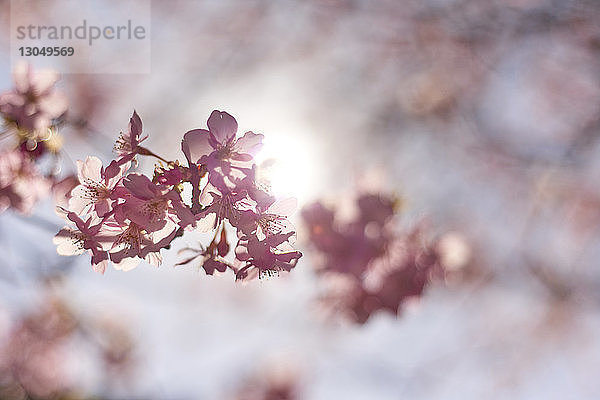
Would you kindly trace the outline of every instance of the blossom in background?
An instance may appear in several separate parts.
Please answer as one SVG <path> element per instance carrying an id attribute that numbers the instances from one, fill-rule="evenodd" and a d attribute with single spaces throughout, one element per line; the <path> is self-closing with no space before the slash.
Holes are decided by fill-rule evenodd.
<path id="1" fill-rule="evenodd" d="M 309 239 L 314 247 L 326 256 L 323 265 L 318 266 L 322 270 L 352 275 L 358 279 L 364 274 L 372 260 L 383 256 L 392 236 L 388 223 L 394 212 L 388 207 L 390 199 L 372 195 L 363 195 L 358 198 L 357 203 L 358 212 L 352 220 L 343 224 L 335 220 L 335 212 L 318 202 L 305 207 L 302 212 L 303 219 L 308 228 Z"/>
<path id="2" fill-rule="evenodd" d="M 86 350 L 85 361 L 97 367 L 96 371 L 108 382 L 113 382 L 116 377 L 125 375 L 135 367 L 133 354 L 134 342 L 126 326 L 120 321 L 115 319 L 114 310 L 110 316 L 102 317 L 92 314 L 88 316 L 75 312 L 64 299 L 57 296 L 46 283 L 40 303 L 30 311 L 14 317 L 7 334 L 0 343 L 0 399 L 53 399 L 80 398 L 80 385 L 72 369 L 72 353 L 75 349 L 80 356 L 82 349 Z"/>
<path id="3" fill-rule="evenodd" d="M 256 373 L 256 376 L 250 376 L 245 379 L 232 397 L 232 400 L 295 400 L 303 398 L 302 393 L 303 390 L 302 379 L 298 378 L 299 372 L 292 369 L 287 364 L 281 365 L 272 364 L 260 369 L 260 374 Z"/>
<path id="4" fill-rule="evenodd" d="M 431 278 L 444 272 L 436 242 L 426 238 L 422 227 L 418 226 L 407 232 L 399 232 L 394 228 L 393 219 L 396 214 L 396 201 L 392 197 L 381 194 L 362 194 L 355 200 L 356 212 L 350 220 L 337 219 L 335 210 L 327 207 L 319 202 L 306 206 L 302 211 L 303 221 L 307 228 L 309 241 L 319 255 L 316 267 L 317 272 L 327 280 L 328 292 L 323 298 L 327 305 L 359 323 L 365 323 L 374 312 L 387 311 L 395 314 L 401 311 L 403 304 L 408 300 L 422 295 Z"/>
<path id="5" fill-rule="evenodd" d="M 67 101 L 65 96 L 53 88 L 59 77 L 58 72 L 47 70 L 35 71 L 28 63 L 18 63 L 15 68 L 13 74 L 15 86 L 13 90 L 0 95 L 0 112 L 8 124 L 14 124 L 19 131 L 26 131 L 31 138 L 45 137 L 54 120 L 66 112 L 67 108 Z"/>
<path id="6" fill-rule="evenodd" d="M 38 201 L 46 196 L 49 192 L 51 185 L 50 181 L 40 174 L 35 164 L 28 155 L 17 150 L 8 150 L 0 153 L 0 214 L 10 207 L 23 214 L 31 214 L 34 206 Z"/>
<path id="7" fill-rule="evenodd" d="M 18 63 L 14 70 L 14 89 L 0 94 L 0 116 L 4 122 L 3 138 L 7 135 L 13 135 L 15 140 L 2 142 L 9 145 L 0 150 L 0 213 L 10 208 L 25 214 L 31 214 L 36 203 L 47 195 L 51 186 L 56 182 L 53 170 L 44 174 L 40 172 L 36 163 L 45 153 L 54 156 L 55 166 L 62 141 L 54 124 L 58 118 L 66 112 L 67 106 L 66 98 L 53 87 L 59 76 L 53 71 L 45 70 L 35 71 L 27 63 Z"/>

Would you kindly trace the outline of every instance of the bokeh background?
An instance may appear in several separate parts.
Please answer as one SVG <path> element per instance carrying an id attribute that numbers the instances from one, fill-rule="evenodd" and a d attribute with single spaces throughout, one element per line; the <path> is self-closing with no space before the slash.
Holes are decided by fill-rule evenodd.
<path id="1" fill-rule="evenodd" d="M 57 256 L 51 238 L 62 225 L 49 198 L 30 219 L 10 212 L 0 215 L 0 343 L 13 349 L 36 348 L 22 356 L 37 369 L 31 381 L 41 399 L 66 389 L 75 398 L 225 399 L 276 383 L 295 386 L 298 399 L 505 399 L 597 399 L 600 395 L 600 295 L 600 3 L 593 0 L 462 0 L 152 1 L 152 73 L 135 75 L 63 75 L 58 87 L 70 97 L 69 118 L 80 123 L 65 128 L 64 172 L 74 169 L 73 161 L 92 154 L 109 161 L 113 142 L 135 108 L 143 120 L 150 148 L 170 159 L 180 158 L 179 141 L 185 131 L 203 126 L 212 109 L 226 110 L 236 117 L 242 129 L 266 134 L 261 159 L 275 158 L 273 190 L 298 197 L 300 207 L 318 199 L 342 205 L 360 188 L 398 194 L 403 200 L 399 230 L 425 219 L 431 236 L 451 233 L 469 247 L 454 278 L 433 282 L 419 301 L 411 302 L 400 315 L 378 314 L 361 326 L 323 314 L 316 299 L 322 289 L 297 213 L 293 219 L 299 230 L 297 246 L 305 255 L 291 274 L 241 285 L 230 275 L 208 277 L 192 266 L 176 267 L 177 248 L 196 242 L 193 235 L 179 240 L 158 270 L 145 264 L 128 273 L 110 270 L 103 276 L 90 270 L 88 257 L 66 258 Z M 8 54 L 10 1 L 0 0 L 2 52 Z M 11 88 L 11 66 L 4 54 L 0 66 L 0 88 Z M 14 386 L 3 387 L 2 398 L 25 398 L 22 389 Z M 101 1 L 99 5 L 119 14 L 119 1 Z M 152 172 L 153 161 L 141 160 L 140 170 Z M 45 13 L 43 1 L 33 12 Z"/>

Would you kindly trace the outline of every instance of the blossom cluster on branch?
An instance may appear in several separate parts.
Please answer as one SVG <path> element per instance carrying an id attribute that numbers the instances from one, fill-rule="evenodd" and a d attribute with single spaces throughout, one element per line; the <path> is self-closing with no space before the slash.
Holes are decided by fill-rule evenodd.
<path id="1" fill-rule="evenodd" d="M 421 225 L 406 232 L 399 232 L 395 229 L 394 218 L 397 213 L 397 202 L 393 197 L 383 194 L 360 194 L 356 200 L 356 211 L 352 218 L 343 220 L 336 215 L 336 210 L 328 207 L 319 202 L 308 205 L 302 211 L 302 217 L 308 231 L 308 239 L 315 252 L 315 263 L 317 273 L 325 278 L 329 288 L 323 298 L 327 306 L 359 323 L 365 323 L 375 312 L 385 311 L 397 314 L 407 300 L 421 296 L 432 277 L 443 274 L 444 270 L 437 244 L 426 239 Z"/>
<path id="2" fill-rule="evenodd" d="M 201 247 L 192 259 L 201 258 L 202 266 L 208 274 L 233 270 L 238 279 L 248 279 L 257 275 L 274 273 L 294 267 L 301 253 L 292 249 L 289 240 L 295 234 L 285 216 L 271 212 L 276 199 L 256 182 L 253 155 L 261 145 L 262 136 L 249 131 L 237 138 L 237 121 L 228 113 L 214 110 L 207 121 L 209 130 L 199 129 L 191 130 L 184 135 L 181 146 L 188 165 L 166 161 L 140 144 L 148 137 L 142 135 L 142 121 L 135 111 L 131 117 L 128 131 L 120 136 L 115 145 L 117 156 L 105 168 L 97 157 L 90 157 L 78 163 L 79 184 L 72 190 L 68 209 L 63 209 L 63 215 L 72 225 L 62 229 L 55 238 L 59 254 L 70 255 L 87 251 L 91 253 L 93 269 L 103 273 L 110 260 L 118 270 L 129 270 L 137 266 L 142 259 L 157 266 L 161 263 L 160 249 L 169 247 L 173 240 L 190 230 L 215 230 L 215 236 L 207 248 Z M 155 156 L 165 163 L 156 168 L 152 178 L 130 171 L 136 155 Z M 237 230 L 236 261 L 231 263 L 225 259 L 232 247 L 227 238 L 226 221 Z M 191 184 L 191 201 L 187 204 L 183 199 L 184 184 Z"/>
<path id="3" fill-rule="evenodd" d="M 33 310 L 12 318 L 12 324 L 3 324 L 0 329 L 0 399 L 58 399 L 77 398 L 78 387 L 69 370 L 69 350 L 73 343 L 93 349 L 94 358 L 88 361 L 99 366 L 103 375 L 112 380 L 121 379 L 130 376 L 136 366 L 135 343 L 126 325 L 112 317 L 95 315 L 91 316 L 80 315 L 62 298 L 58 296 L 48 287 L 43 287 L 44 291 L 41 304 Z"/>
<path id="4" fill-rule="evenodd" d="M 4 121 L 4 134 L 16 138 L 14 145 L 0 152 L 0 212 L 12 208 L 26 214 L 31 213 L 36 202 L 54 189 L 58 212 L 68 223 L 54 238 L 59 255 L 73 255 L 89 252 L 94 271 L 104 273 L 109 263 L 119 270 L 131 270 L 143 260 L 157 266 L 162 262 L 161 250 L 170 247 L 173 240 L 192 230 L 216 232 L 210 244 L 197 249 L 185 248 L 195 253 L 181 264 L 199 259 L 206 273 L 233 271 L 238 279 L 249 279 L 291 270 L 302 255 L 291 246 L 296 234 L 287 217 L 295 207 L 294 199 L 276 199 L 269 191 L 269 184 L 258 179 L 254 155 L 261 147 L 263 135 L 249 132 L 237 137 L 237 121 L 228 113 L 215 110 L 207 120 L 208 129 L 193 129 L 184 134 L 180 146 L 188 165 L 175 161 L 167 161 L 142 145 L 145 140 L 141 118 L 134 110 L 126 132 L 121 134 L 114 147 L 116 156 L 105 166 L 99 158 L 92 156 L 77 162 L 77 177 L 68 177 L 59 182 L 54 170 L 44 175 L 37 169 L 48 152 L 57 160 L 61 142 L 57 132 L 58 126 L 64 122 L 67 108 L 66 98 L 53 87 L 59 76 L 51 71 L 33 71 L 28 64 L 19 64 L 14 73 L 16 87 L 0 96 L 0 113 Z M 149 156 L 160 160 L 151 177 L 135 172 L 138 156 Z M 187 185 L 191 190 L 191 198 L 184 201 Z M 233 252 L 235 257 L 226 258 Z"/>
<path id="5" fill-rule="evenodd" d="M 173 240 L 190 230 L 215 231 L 215 236 L 208 246 L 197 249 L 195 255 L 182 263 L 200 259 L 207 274 L 232 270 L 240 280 L 291 270 L 302 254 L 291 247 L 290 240 L 295 234 L 285 215 L 272 212 L 277 200 L 256 181 L 256 166 L 253 161 L 253 155 L 261 145 L 263 136 L 249 131 L 237 138 L 237 121 L 228 113 L 214 110 L 207 121 L 208 129 L 189 130 L 183 137 L 181 147 L 188 165 L 184 166 L 177 161 L 167 161 L 140 144 L 148 137 L 143 135 L 142 121 L 134 110 L 127 132 L 121 135 L 115 145 L 117 156 L 105 168 L 99 158 L 89 157 L 84 161 L 78 161 L 78 184 L 71 192 L 68 209 L 62 209 L 64 217 L 71 224 L 59 232 L 54 239 L 59 254 L 70 255 L 90 252 L 93 269 L 103 274 L 110 260 L 116 270 L 130 270 L 144 260 L 157 267 L 162 262 L 161 249 L 169 248 Z M 156 167 L 152 178 L 130 171 L 137 155 L 152 156 L 161 159 L 163 164 Z M 235 261 L 230 262 L 226 258 L 232 247 L 228 240 L 226 222 L 236 229 Z M 186 203 L 183 198 L 184 186 L 191 185 L 191 200 Z"/>

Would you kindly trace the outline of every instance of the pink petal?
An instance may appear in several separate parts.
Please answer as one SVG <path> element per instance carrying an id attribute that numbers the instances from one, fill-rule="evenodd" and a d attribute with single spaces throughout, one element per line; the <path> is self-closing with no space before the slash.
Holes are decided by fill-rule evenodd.
<path id="1" fill-rule="evenodd" d="M 129 130 L 130 134 L 132 147 L 133 147 L 138 144 L 139 138 L 142 132 L 142 122 L 139 116 L 135 110 L 134 111 L 131 118 L 130 119 L 129 126 Z"/>
<path id="2" fill-rule="evenodd" d="M 67 110 L 68 106 L 68 101 L 66 96 L 61 93 L 57 92 L 53 92 L 53 93 L 43 97 L 38 100 L 38 106 L 41 112 L 42 112 L 52 119 L 60 117 Z"/>
<path id="3" fill-rule="evenodd" d="M 31 85 L 34 89 L 37 94 L 42 94 L 46 92 L 52 88 L 59 78 L 59 74 L 55 71 L 51 70 L 40 70 L 32 73 L 31 79 Z"/>
<path id="4" fill-rule="evenodd" d="M 104 177 L 106 186 L 111 189 L 115 187 L 119 182 L 125 173 L 131 166 L 131 162 L 125 160 L 129 157 L 124 157 L 118 161 L 114 160 L 108 165 L 104 172 Z"/>
<path id="5" fill-rule="evenodd" d="M 128 175 L 123 182 L 123 186 L 129 190 L 135 197 L 146 200 L 149 199 L 154 198 L 158 193 L 152 190 L 155 186 L 150 180 L 147 176 L 133 173 Z"/>
<path id="6" fill-rule="evenodd" d="M 215 109 L 211 114 L 207 122 L 210 131 L 220 143 L 224 143 L 234 137 L 237 131 L 238 125 L 234 117 L 226 112 L 221 112 Z"/>
<path id="7" fill-rule="evenodd" d="M 215 149 L 210 145 L 209 140 L 210 133 L 206 130 L 202 129 L 196 129 L 187 132 L 184 136 L 181 146 L 184 154 L 189 163 L 197 164 L 200 158 L 203 156 L 209 155 Z"/>
<path id="8" fill-rule="evenodd" d="M 105 271 L 108 264 L 108 253 L 107 253 L 103 251 L 96 251 L 92 250 L 92 258 L 91 260 L 94 271 L 99 273 L 104 274 Z"/>
<path id="9" fill-rule="evenodd" d="M 113 264 L 113 265 L 116 270 L 129 271 L 137 267 L 141 261 L 141 259 L 137 257 L 128 257 L 120 259 L 120 261 L 116 262 L 115 261 L 115 254 L 111 255 L 111 257 Z"/>
<path id="10" fill-rule="evenodd" d="M 108 260 L 102 260 L 95 264 L 92 264 L 93 269 L 94 271 L 99 273 L 104 274 L 107 266 L 108 266 Z"/>
<path id="11" fill-rule="evenodd" d="M 250 154 L 234 153 L 231 157 L 232 160 L 246 162 L 252 161 L 253 157 Z"/>
<path id="12" fill-rule="evenodd" d="M 110 205 L 111 203 L 108 199 L 103 199 L 98 201 L 95 205 L 95 210 L 98 215 L 98 216 L 102 217 L 110 211 L 111 209 Z"/>
<path id="13" fill-rule="evenodd" d="M 150 264 L 156 267 L 160 266 L 162 262 L 162 256 L 157 252 L 151 252 L 144 257 L 144 260 Z"/>
<path id="14" fill-rule="evenodd" d="M 71 175 L 66 177 L 60 181 L 53 184 L 52 189 L 53 197 L 56 205 L 62 207 L 68 207 L 68 204 L 71 197 L 71 192 L 75 187 L 79 185 L 79 180 L 73 175 Z"/>
<path id="15" fill-rule="evenodd" d="M 13 71 L 13 77 L 15 84 L 16 90 L 21 93 L 25 92 L 29 89 L 30 85 L 31 68 L 27 62 L 23 61 L 16 64 Z"/>

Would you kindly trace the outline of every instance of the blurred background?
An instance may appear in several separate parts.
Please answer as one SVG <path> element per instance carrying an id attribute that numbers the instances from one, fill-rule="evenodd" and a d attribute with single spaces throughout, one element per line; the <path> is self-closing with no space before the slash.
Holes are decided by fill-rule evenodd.
<path id="1" fill-rule="evenodd" d="M 442 249 L 455 273 L 431 282 L 418 300 L 409 302 L 399 313 L 376 313 L 363 325 L 329 315 L 317 300 L 324 290 L 299 212 L 291 218 L 298 229 L 297 248 L 305 254 L 291 274 L 241 285 L 231 275 L 209 276 L 194 266 L 175 267 L 178 247 L 194 244 L 200 235 L 179 238 L 158 270 L 146 264 L 128 273 L 110 270 L 103 276 L 91 271 L 89 257 L 59 258 L 51 239 L 62 225 L 49 198 L 28 218 L 9 211 L 0 216 L 0 398 L 217 399 L 505 399 L 598 399 L 600 390 L 596 372 L 600 366 L 600 4 L 594 0 L 462 0 L 158 1 L 152 1 L 151 73 L 134 75 L 64 74 L 57 87 L 68 95 L 70 125 L 64 128 L 63 173 L 74 172 L 74 161 L 92 154 L 109 161 L 113 144 L 135 107 L 149 136 L 146 145 L 168 159 L 180 158 L 180 138 L 187 130 L 204 126 L 212 109 L 226 110 L 237 118 L 241 129 L 265 134 L 265 145 L 258 160 L 276 159 L 271 183 L 276 194 L 297 196 L 301 208 L 317 200 L 342 207 L 361 190 L 388 192 L 402 198 L 402 209 L 395 223 L 403 231 L 426 219 L 429 238 L 446 238 Z M 12 87 L 8 54 L 10 1 L 0 0 L 1 49 L 0 86 L 4 92 Z M 97 2 L 118 15 L 119 1 Z M 152 173 L 153 161 L 141 159 L 139 170 Z M 42 2 L 32 13 L 47 13 Z"/>

